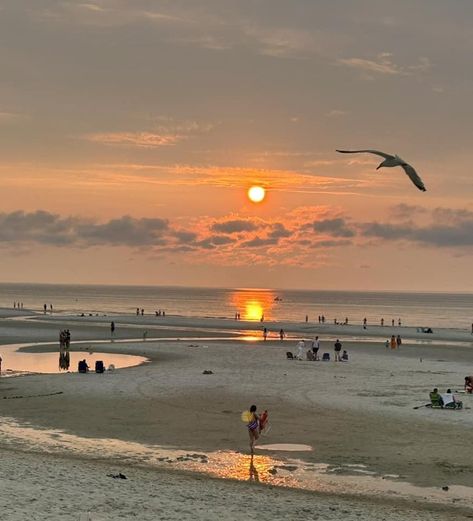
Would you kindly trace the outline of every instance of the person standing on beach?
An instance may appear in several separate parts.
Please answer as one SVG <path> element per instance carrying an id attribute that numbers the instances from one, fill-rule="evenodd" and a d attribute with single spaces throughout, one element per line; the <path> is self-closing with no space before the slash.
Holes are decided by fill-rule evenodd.
<path id="1" fill-rule="evenodd" d="M 267 328 L 265 327 L 264 326 L 263 333 L 263 338 L 265 342 L 267 340 L 268 332 Z"/>
<path id="2" fill-rule="evenodd" d="M 384 318 L 381 318 L 381 326 L 384 327 Z"/>
<path id="3" fill-rule="evenodd" d="M 335 362 L 340 362 L 341 360 L 340 356 L 340 352 L 342 348 L 342 345 L 339 339 L 337 339 L 334 345 L 335 357 Z"/>
<path id="4" fill-rule="evenodd" d="M 396 349 L 397 345 L 397 343 L 395 335 L 393 335 L 391 336 L 390 345 L 391 349 Z"/>
<path id="5" fill-rule="evenodd" d="M 279 334 L 281 342 L 282 341 L 284 340 L 285 334 L 284 330 L 281 327 Z"/>
<path id="6" fill-rule="evenodd" d="M 320 346 L 319 337 L 317 336 L 313 339 L 312 344 L 312 350 L 314 355 L 314 359 L 317 361 L 319 360 L 318 353 Z"/>
<path id="7" fill-rule="evenodd" d="M 366 329 L 367 327 L 367 320 L 366 316 L 363 320 L 363 329 Z"/>
<path id="8" fill-rule="evenodd" d="M 112 321 L 110 326 L 111 330 L 111 335 L 113 338 L 115 330 L 115 325 L 114 321 Z"/>
<path id="9" fill-rule="evenodd" d="M 399 317 L 398 322 L 398 326 L 401 327 L 402 323 L 401 324 L 401 320 Z"/>
<path id="10" fill-rule="evenodd" d="M 396 340 L 397 348 L 399 349 L 402 343 L 402 340 L 400 335 L 398 333 Z"/>
<path id="11" fill-rule="evenodd" d="M 0 375 L 1 377 L 2 365 L 2 359 L 0 355 Z"/>

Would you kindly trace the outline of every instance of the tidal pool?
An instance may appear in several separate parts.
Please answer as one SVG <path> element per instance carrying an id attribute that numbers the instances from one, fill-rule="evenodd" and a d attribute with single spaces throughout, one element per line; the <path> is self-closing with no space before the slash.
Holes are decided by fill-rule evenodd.
<path id="1" fill-rule="evenodd" d="M 106 353 L 92 350 L 82 351 L 73 351 L 69 350 L 69 358 L 68 369 L 64 363 L 64 357 L 60 368 L 60 352 L 27 352 L 19 350 L 23 347 L 28 347 L 33 344 L 12 344 L 0 346 L 0 355 L 2 359 L 2 376 L 14 375 L 26 373 L 48 373 L 77 372 L 78 368 L 78 362 L 85 359 L 91 371 L 95 371 L 95 361 L 102 360 L 106 369 L 112 364 L 116 369 L 122 368 L 136 366 L 148 361 L 146 357 L 134 355 L 129 355 L 113 353 Z"/>

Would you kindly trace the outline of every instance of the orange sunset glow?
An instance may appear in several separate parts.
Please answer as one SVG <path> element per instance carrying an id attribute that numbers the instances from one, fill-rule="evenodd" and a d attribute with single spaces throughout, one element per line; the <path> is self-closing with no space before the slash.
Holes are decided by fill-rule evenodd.
<path id="1" fill-rule="evenodd" d="M 90 4 L 37 0 L 27 7 L 15 2 L 0 11 L 6 51 L 2 64 L 7 76 L 0 103 L 0 189 L 3 196 L 1 270 L 6 281 L 13 281 L 52 282 L 209 286 L 350 289 L 471 290 L 468 255 L 473 247 L 469 131 L 471 122 L 462 108 L 470 105 L 469 72 L 459 64 L 469 62 L 470 45 L 458 39 L 456 27 L 468 19 L 456 6 L 442 13 L 442 34 L 437 37 L 425 29 L 433 15 L 427 10 L 394 9 L 386 0 L 377 3 L 361 39 L 355 21 L 364 10 L 349 2 L 336 20 L 332 17 L 329 3 L 304 1 L 297 12 L 286 5 L 275 11 L 267 0 L 249 18 L 243 6 L 218 3 L 209 16 L 205 1 L 200 9 L 188 1 L 181 6 L 166 2 L 99 0 Z M 371 155 L 341 156 L 336 148 L 376 148 L 401 157 L 416 167 L 428 190 L 420 194 L 399 167 L 375 170 L 379 159 Z M 383 40 L 367 28 L 378 21 L 385 30 Z M 415 41 L 397 37 L 401 19 L 405 32 L 416 35 Z M 457 59 L 453 64 L 445 54 L 445 41 Z M 392 263 L 402 271 L 397 281 L 392 275 Z M 128 45 L 135 34 L 140 44 Z"/>

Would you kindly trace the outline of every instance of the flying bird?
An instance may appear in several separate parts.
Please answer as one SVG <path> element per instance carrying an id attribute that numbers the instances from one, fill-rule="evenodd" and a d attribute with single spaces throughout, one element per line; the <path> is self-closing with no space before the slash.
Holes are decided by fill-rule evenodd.
<path id="1" fill-rule="evenodd" d="M 422 180 L 417 173 L 413 167 L 397 155 L 391 155 L 380 151 L 367 149 L 369 150 L 336 150 L 337 152 L 342 153 L 348 154 L 359 153 L 369 153 L 377 155 L 384 158 L 384 161 L 378 165 L 377 169 L 384 167 L 392 167 L 401 166 L 405 172 L 417 188 L 422 191 L 427 191 Z"/>

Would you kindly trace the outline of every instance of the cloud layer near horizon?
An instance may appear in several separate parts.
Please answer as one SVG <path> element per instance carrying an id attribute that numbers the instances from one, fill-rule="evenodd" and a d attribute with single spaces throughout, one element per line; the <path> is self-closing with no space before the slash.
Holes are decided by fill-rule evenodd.
<path id="1" fill-rule="evenodd" d="M 269 266 L 286 265 L 317 266 L 333 248 L 364 247 L 374 242 L 411 244 L 455 250 L 469 249 L 473 247 L 473 212 L 465 209 L 438 208 L 431 210 L 415 206 L 399 205 L 393 208 L 389 220 L 377 222 L 361 222 L 339 214 L 332 209 L 325 207 L 302 208 L 287 214 L 283 220 L 243 217 L 235 215 L 218 218 L 199 218 L 188 226 L 162 218 L 135 218 L 128 215 L 102 222 L 82 217 L 72 216 L 65 217 L 45 211 L 28 212 L 18 211 L 0 214 L 0 245 L 11 248 L 33 245 L 82 248 L 101 247 L 127 247 L 133 249 L 145 248 L 152 255 L 191 255 L 211 250 L 214 261 L 237 265 L 247 262 L 255 262 Z"/>

